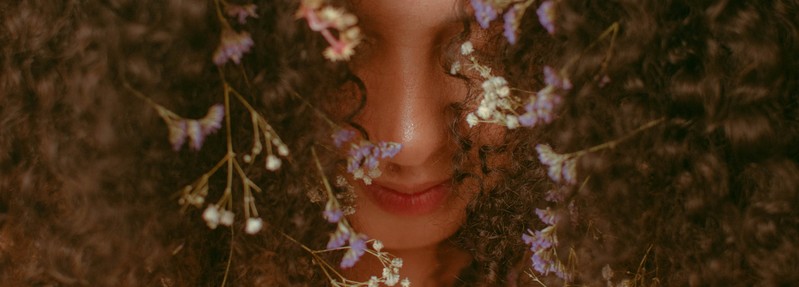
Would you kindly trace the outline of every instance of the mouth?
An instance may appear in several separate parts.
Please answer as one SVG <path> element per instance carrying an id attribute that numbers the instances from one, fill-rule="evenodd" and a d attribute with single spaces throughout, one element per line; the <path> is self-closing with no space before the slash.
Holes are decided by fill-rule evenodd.
<path id="1" fill-rule="evenodd" d="M 420 215 L 429 214 L 440 208 L 444 203 L 450 192 L 451 188 L 450 179 L 415 190 L 397 190 L 375 183 L 365 186 L 364 189 L 369 197 L 382 209 L 390 213 L 407 216 Z"/>

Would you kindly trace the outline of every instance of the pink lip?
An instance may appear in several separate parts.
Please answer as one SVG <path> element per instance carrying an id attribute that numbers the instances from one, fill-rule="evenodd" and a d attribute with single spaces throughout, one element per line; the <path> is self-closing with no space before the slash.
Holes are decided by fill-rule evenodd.
<path id="1" fill-rule="evenodd" d="M 436 210 L 441 206 L 448 195 L 450 190 L 450 179 L 415 192 L 404 193 L 375 183 L 364 187 L 367 194 L 380 208 L 391 213 L 408 216 L 413 215 L 421 215 L 430 213 Z"/>

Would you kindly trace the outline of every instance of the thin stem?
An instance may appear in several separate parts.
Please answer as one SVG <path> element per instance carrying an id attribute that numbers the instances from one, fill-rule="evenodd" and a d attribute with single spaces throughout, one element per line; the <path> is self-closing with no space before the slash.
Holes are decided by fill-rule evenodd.
<path id="1" fill-rule="evenodd" d="M 233 246 L 234 230 L 232 226 L 230 227 L 231 233 L 229 256 L 227 262 L 225 271 L 223 279 L 221 286 L 222 287 L 226 286 L 227 278 L 228 278 L 231 265 L 232 261 L 233 250 Z"/>
<path id="2" fill-rule="evenodd" d="M 328 276 L 328 278 L 332 278 L 328 274 L 324 267 L 328 268 L 337 276 L 343 280 L 347 279 L 342 275 L 334 268 L 331 266 L 323 259 L 317 255 L 314 251 L 290 236 L 281 231 L 278 231 L 280 234 L 289 240 L 298 245 L 305 250 L 315 258 L 317 262 L 323 265 L 322 269 Z"/>
<path id="3" fill-rule="evenodd" d="M 625 141 L 635 135 L 642 131 L 646 130 L 655 126 L 665 121 L 665 118 L 661 118 L 651 121 L 644 125 L 629 133 L 622 137 L 612 141 L 606 142 L 602 144 L 586 149 L 563 155 L 570 158 L 582 156 L 587 153 L 594 152 L 604 149 L 609 148 L 614 148 L 618 144 Z"/>
<path id="4" fill-rule="evenodd" d="M 330 119 L 324 113 L 317 109 L 309 102 L 304 98 L 299 95 L 298 93 L 294 92 L 293 93 L 289 93 L 299 99 L 310 108 L 321 118 L 327 122 L 331 127 L 335 129 L 341 128 Z"/>

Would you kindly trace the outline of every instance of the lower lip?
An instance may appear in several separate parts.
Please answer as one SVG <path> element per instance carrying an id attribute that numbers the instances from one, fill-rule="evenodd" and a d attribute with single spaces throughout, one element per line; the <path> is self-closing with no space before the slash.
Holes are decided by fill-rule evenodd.
<path id="1" fill-rule="evenodd" d="M 437 185 L 420 192 L 412 194 L 402 193 L 392 189 L 375 184 L 365 186 L 365 189 L 370 198 L 382 209 L 391 213 L 408 216 L 413 215 L 421 215 L 430 213 L 438 209 L 444 202 L 450 190 L 450 183 L 446 182 Z"/>

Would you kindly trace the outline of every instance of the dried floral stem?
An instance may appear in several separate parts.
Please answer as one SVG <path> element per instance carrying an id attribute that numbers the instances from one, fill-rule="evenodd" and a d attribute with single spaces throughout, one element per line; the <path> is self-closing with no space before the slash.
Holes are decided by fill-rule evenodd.
<path id="1" fill-rule="evenodd" d="M 230 271 L 232 261 L 233 251 L 233 246 L 234 230 L 231 225 L 230 229 L 231 233 L 231 237 L 230 244 L 228 260 L 227 259 L 226 267 L 221 285 L 221 287 L 225 287 Z"/>
<path id="2" fill-rule="evenodd" d="M 346 281 L 346 278 L 342 275 L 333 267 L 325 260 L 319 256 L 318 256 L 316 251 L 311 249 L 304 244 L 298 241 L 297 240 L 281 231 L 278 231 L 281 235 L 299 246 L 304 250 L 314 257 L 314 259 L 318 264 L 322 265 L 322 270 L 328 278 L 332 278 L 331 277 L 327 270 L 328 269 L 341 279 Z"/>
<path id="3" fill-rule="evenodd" d="M 588 153 L 594 152 L 605 149 L 610 149 L 615 148 L 615 146 L 627 140 L 637 134 L 643 131 L 651 128 L 656 126 L 665 121 L 665 118 L 660 118 L 649 122 L 627 134 L 619 138 L 602 144 L 578 151 L 571 153 L 565 154 L 562 156 L 569 158 L 576 158 Z"/>
<path id="4" fill-rule="evenodd" d="M 609 61 L 612 55 L 613 48 L 614 48 L 617 35 L 620 27 L 618 22 L 614 22 L 599 35 L 599 37 L 585 48 L 586 51 L 591 49 L 598 45 L 600 42 L 609 36 L 611 37 L 609 47 L 603 60 L 600 66 L 599 74 L 603 74 L 606 70 Z M 570 59 L 559 72 L 563 73 L 569 68 L 581 59 L 581 56 Z"/>

